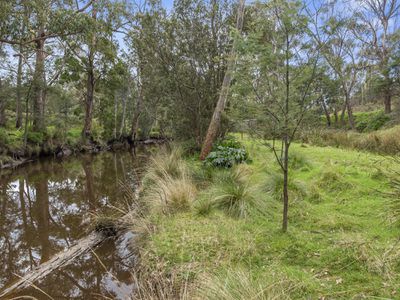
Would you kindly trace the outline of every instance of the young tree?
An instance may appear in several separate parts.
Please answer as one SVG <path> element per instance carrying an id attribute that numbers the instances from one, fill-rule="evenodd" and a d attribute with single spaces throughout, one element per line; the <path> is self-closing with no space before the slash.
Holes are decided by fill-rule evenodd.
<path id="1" fill-rule="evenodd" d="M 302 12 L 300 2 L 274 0 L 266 3 L 256 3 L 254 12 L 252 29 L 245 38 L 241 39 L 239 47 L 238 69 L 236 75 L 235 92 L 242 97 L 247 105 L 252 107 L 253 116 L 249 123 L 253 123 L 254 132 L 264 139 L 268 139 L 273 141 L 265 140 L 265 144 L 269 146 L 273 152 L 283 174 L 283 185 L 282 190 L 283 208 L 282 231 L 287 232 L 288 222 L 289 196 L 288 192 L 289 172 L 289 150 L 295 135 L 299 128 L 312 100 L 313 82 L 315 77 L 318 54 L 316 49 L 311 47 L 307 19 Z M 276 140 L 280 140 L 280 146 L 276 145 Z M 242 101 L 239 106 L 243 105 Z"/>

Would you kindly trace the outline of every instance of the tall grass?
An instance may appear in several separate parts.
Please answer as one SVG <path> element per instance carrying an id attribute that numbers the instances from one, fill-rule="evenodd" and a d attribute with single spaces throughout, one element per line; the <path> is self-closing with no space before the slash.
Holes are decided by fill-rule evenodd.
<path id="1" fill-rule="evenodd" d="M 266 300 L 274 300 L 272 299 L 281 300 L 290 299 L 289 294 L 292 288 L 288 282 L 283 280 L 279 280 L 271 283 L 265 280 L 251 278 L 247 272 L 230 270 L 226 273 L 211 275 L 205 275 L 200 280 L 202 283 L 198 290 L 199 299 L 220 300 L 247 300 L 251 299 Z"/>
<path id="2" fill-rule="evenodd" d="M 197 189 L 192 179 L 191 173 L 186 163 L 183 159 L 181 150 L 176 147 L 169 151 L 164 150 L 152 157 L 143 181 L 144 190 L 143 201 L 149 208 L 151 213 L 173 214 L 173 213 L 190 210 L 192 206 L 197 193 Z"/>
<path id="3" fill-rule="evenodd" d="M 251 170 L 246 164 L 235 165 L 231 170 L 222 171 L 218 174 L 217 174 L 213 184 L 206 193 L 203 194 L 198 201 L 196 208 L 199 214 L 205 214 L 209 212 L 213 209 L 218 209 L 224 212 L 231 217 L 240 218 L 246 218 L 253 211 L 262 211 L 263 201 L 261 198 L 256 185 L 252 184 L 250 180 Z"/>
<path id="4" fill-rule="evenodd" d="M 303 133 L 301 139 L 304 142 L 321 146 L 327 146 L 340 147 L 383 154 L 398 154 L 400 151 L 400 126 L 396 126 L 392 128 L 381 130 L 369 133 L 360 133 L 352 131 L 320 129 L 308 131 Z"/>
<path id="5" fill-rule="evenodd" d="M 269 193 L 275 198 L 281 200 L 282 198 L 282 189 L 284 180 L 282 172 L 272 171 L 268 171 L 268 176 L 264 185 L 264 189 Z M 289 177 L 288 187 L 289 193 L 289 198 L 295 200 L 299 200 L 304 198 L 308 194 L 308 190 L 306 185 L 302 181 L 293 179 L 292 177 Z"/>

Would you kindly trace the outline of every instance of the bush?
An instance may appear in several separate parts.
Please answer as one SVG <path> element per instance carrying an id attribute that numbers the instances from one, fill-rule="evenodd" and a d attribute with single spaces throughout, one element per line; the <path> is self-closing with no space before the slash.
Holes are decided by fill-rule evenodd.
<path id="1" fill-rule="evenodd" d="M 38 145 L 42 144 L 44 140 L 44 133 L 42 132 L 28 132 L 27 135 L 27 141 L 30 143 Z"/>
<path id="2" fill-rule="evenodd" d="M 355 118 L 356 124 L 356 129 L 361 132 L 366 132 L 375 131 L 382 128 L 390 119 L 390 117 L 382 111 L 373 112 L 365 113 L 360 113 L 356 114 Z"/>
<path id="3" fill-rule="evenodd" d="M 8 133 L 5 128 L 0 128 L 0 146 L 1 146 L 5 147 L 4 146 L 8 145 L 9 141 L 9 138 Z"/>
<path id="4" fill-rule="evenodd" d="M 220 146 L 224 147 L 229 148 L 241 149 L 244 148 L 242 144 L 233 136 L 228 136 L 221 140 L 217 141 L 214 148 L 215 150 Z"/>
<path id="5" fill-rule="evenodd" d="M 237 148 L 226 147 L 222 146 L 218 146 L 216 150 L 211 152 L 206 158 L 205 161 L 206 164 L 216 167 L 231 168 L 235 164 L 245 162 L 248 158 L 248 154 L 246 150 L 241 148 L 237 149 Z"/>

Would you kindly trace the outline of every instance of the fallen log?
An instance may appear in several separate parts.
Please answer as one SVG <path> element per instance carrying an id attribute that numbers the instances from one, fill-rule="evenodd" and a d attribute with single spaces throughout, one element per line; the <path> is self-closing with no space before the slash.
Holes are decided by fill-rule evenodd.
<path id="1" fill-rule="evenodd" d="M 33 284 L 46 276 L 55 270 L 60 268 L 71 263 L 74 259 L 90 250 L 95 248 L 101 244 L 104 240 L 109 237 L 100 232 L 95 232 L 91 233 L 87 236 L 77 241 L 77 243 L 71 247 L 59 253 L 54 256 L 48 261 L 40 265 L 34 269 L 0 292 L 0 299 L 16 291 L 30 287 Z"/>

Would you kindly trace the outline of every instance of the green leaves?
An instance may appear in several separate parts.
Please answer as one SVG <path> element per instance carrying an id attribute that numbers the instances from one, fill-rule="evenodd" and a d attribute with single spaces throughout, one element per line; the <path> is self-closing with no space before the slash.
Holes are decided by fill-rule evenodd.
<path id="1" fill-rule="evenodd" d="M 218 146 L 216 150 L 211 152 L 210 153 L 205 160 L 205 164 L 207 164 L 215 167 L 230 168 L 236 164 L 244 162 L 248 159 L 248 154 L 245 149 L 239 148 L 235 148 L 220 146 Z"/>

